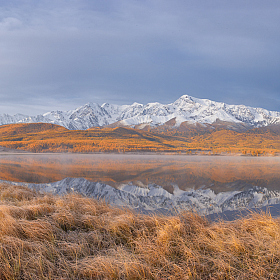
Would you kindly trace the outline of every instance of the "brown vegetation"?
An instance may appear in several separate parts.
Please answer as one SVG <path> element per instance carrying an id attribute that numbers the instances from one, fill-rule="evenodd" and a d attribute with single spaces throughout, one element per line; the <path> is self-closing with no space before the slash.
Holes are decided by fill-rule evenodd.
<path id="1" fill-rule="evenodd" d="M 195 214 L 185 213 L 171 217 L 149 216 L 136 214 L 126 209 L 113 208 L 102 202 L 72 194 L 62 197 L 36 193 L 26 188 L 7 185 L 0 185 L 0 279 L 187 279 L 279 279 L 280 271 L 280 220 L 271 218 L 268 214 L 253 214 L 249 217 L 230 222 L 222 222 L 211 223 Z"/>
<path id="2" fill-rule="evenodd" d="M 186 153 L 190 154 L 199 152 L 211 155 L 221 153 L 241 153 L 245 155 L 249 155 L 256 156 L 268 154 L 275 154 L 280 152 L 280 135 L 279 131 L 268 128 L 253 129 L 241 132 L 231 130 L 219 129 L 202 131 L 201 127 L 196 131 L 181 131 L 176 129 L 160 131 L 157 129 L 145 131 L 136 129 L 119 127 L 115 128 L 95 128 L 84 131 L 71 131 L 59 126 L 50 124 L 37 123 L 35 124 L 16 124 L 0 126 L 0 146 L 15 149 L 27 150 L 34 152 L 79 152 L 83 153 L 94 152 L 172 152 Z"/>

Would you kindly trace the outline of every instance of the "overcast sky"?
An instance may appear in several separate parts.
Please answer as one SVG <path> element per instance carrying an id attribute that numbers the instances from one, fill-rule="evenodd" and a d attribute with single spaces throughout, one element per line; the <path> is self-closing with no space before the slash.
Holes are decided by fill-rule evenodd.
<path id="1" fill-rule="evenodd" d="M 17 0 L 0 1 L 0 114 L 6 113 L 13 114 L 17 113 L 34 114 L 55 110 L 73 109 L 88 102 L 124 104 L 154 102 L 171 103 L 184 94 L 234 104 L 242 104 L 280 111 L 280 1 L 273 0 L 220 0 L 137 0 L 45 0 Z"/>

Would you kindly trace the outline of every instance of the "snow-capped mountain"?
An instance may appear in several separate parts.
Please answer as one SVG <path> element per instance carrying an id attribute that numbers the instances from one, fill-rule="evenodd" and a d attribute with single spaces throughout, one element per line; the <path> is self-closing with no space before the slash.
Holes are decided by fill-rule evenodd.
<path id="1" fill-rule="evenodd" d="M 160 186 L 151 183 L 147 186 L 141 187 L 132 184 L 127 184 L 123 185 L 117 189 L 101 182 L 92 182 L 82 178 L 66 178 L 60 181 L 46 184 L 20 183 L 11 183 L 17 185 L 24 185 L 36 190 L 61 195 L 71 192 L 76 192 L 86 196 L 104 200 L 113 205 L 120 206 L 126 206 L 134 209 L 154 211 L 156 210 L 175 211 L 189 210 L 208 215 L 208 214 L 219 213 L 226 211 L 240 210 L 254 208 L 258 208 L 275 204 L 280 204 L 280 191 L 270 190 L 256 186 L 244 191 L 237 191 L 221 192 L 216 194 L 210 189 L 204 189 L 184 191 L 179 189 L 178 186 L 174 185 L 174 191 L 170 193 Z"/>
<path id="2" fill-rule="evenodd" d="M 167 104 L 153 103 L 149 103 L 145 105 L 137 103 L 130 105 L 114 105 L 106 103 L 101 105 L 94 103 L 89 103 L 74 110 L 66 111 L 54 111 L 35 116 L 18 115 L 12 116 L 5 114 L 0 116 L 0 125 L 15 123 L 29 123 L 40 122 L 57 124 L 72 130 L 77 129 L 82 130 L 97 126 L 103 126 L 117 123 L 121 126 L 133 126 L 144 124 L 155 126 L 161 125 L 173 119 L 176 127 L 184 122 L 195 123 L 202 123 L 211 124 L 219 120 L 227 122 L 243 124 L 254 127 L 260 127 L 280 123 L 280 112 L 270 111 L 260 108 L 255 108 L 243 105 L 229 105 L 221 102 L 217 102 L 206 99 L 199 99 L 187 95 L 183 95 L 173 103 Z"/>

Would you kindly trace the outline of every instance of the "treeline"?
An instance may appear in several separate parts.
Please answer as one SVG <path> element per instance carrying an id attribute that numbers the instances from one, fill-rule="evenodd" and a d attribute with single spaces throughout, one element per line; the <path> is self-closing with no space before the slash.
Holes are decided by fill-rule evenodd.
<path id="1" fill-rule="evenodd" d="M 249 130 L 245 132 L 239 132 L 228 130 L 218 130 L 196 135 L 174 131 L 169 130 L 168 133 L 159 133 L 152 130 L 146 131 L 128 128 L 97 128 L 84 131 L 71 131 L 59 126 L 50 124 L 41 124 L 17 124 L 0 126 L 0 146 L 14 149 L 18 149 L 36 152 L 77 152 L 81 153 L 100 152 L 115 152 L 119 153 L 134 152 L 171 152 L 192 154 L 197 153 L 201 153 L 213 155 L 223 153 L 240 153 L 255 156 L 270 154 L 274 155 L 280 152 L 280 134 L 268 129 L 264 130 Z"/>

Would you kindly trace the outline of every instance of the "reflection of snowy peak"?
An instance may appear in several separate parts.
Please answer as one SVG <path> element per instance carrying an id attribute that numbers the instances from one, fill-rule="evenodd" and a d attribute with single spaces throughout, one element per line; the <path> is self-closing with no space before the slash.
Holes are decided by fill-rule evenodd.
<path id="1" fill-rule="evenodd" d="M 65 127 L 69 129 L 87 129 L 91 127 L 109 125 L 117 122 L 121 125 L 135 126 L 140 124 L 161 125 L 172 119 L 174 119 L 177 126 L 186 121 L 193 123 L 213 123 L 218 119 L 222 121 L 247 124 L 255 127 L 266 126 L 272 124 L 280 123 L 280 112 L 269 111 L 261 108 L 254 108 L 242 105 L 228 105 L 224 103 L 211 101 L 211 100 L 195 98 L 187 95 L 182 95 L 179 99 L 172 103 L 166 105 L 155 102 L 144 105 L 137 103 L 130 105 L 114 105 L 106 103 L 100 105 L 93 103 L 89 103 L 74 110 L 68 111 L 54 111 L 46 113 L 42 115 L 32 116 L 19 115 L 12 116 L 5 114 L 0 116 L 0 124 L 41 122 L 57 124 Z"/>
<path id="2" fill-rule="evenodd" d="M 280 204 L 280 191 L 271 191 L 264 188 L 254 187 L 246 191 L 239 191 L 223 192 L 216 194 L 211 189 L 183 191 L 175 186 L 172 194 L 168 192 L 158 185 L 150 184 L 146 187 L 141 187 L 130 184 L 124 185 L 117 189 L 100 182 L 91 182 L 81 178 L 66 178 L 57 182 L 45 184 L 24 184 L 31 188 L 41 191 L 49 192 L 61 195 L 73 191 L 82 194 L 86 196 L 105 200 L 113 205 L 122 206 L 127 206 L 135 209 L 154 210 L 174 210 L 178 211 L 185 210 L 193 210 L 203 214 L 220 213 L 229 210 L 239 210 L 248 208 L 261 207 L 274 204 Z M 15 184 L 22 184 L 24 183 L 12 183 Z"/>

